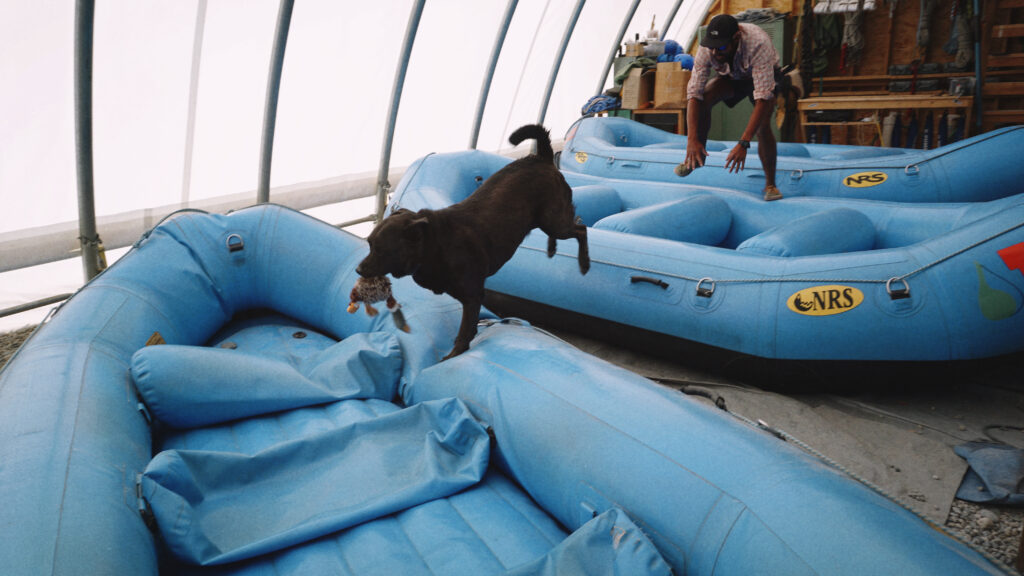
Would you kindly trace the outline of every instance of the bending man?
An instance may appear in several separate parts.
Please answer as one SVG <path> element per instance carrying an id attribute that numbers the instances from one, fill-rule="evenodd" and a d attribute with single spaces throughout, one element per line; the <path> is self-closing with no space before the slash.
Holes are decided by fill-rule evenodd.
<path id="1" fill-rule="evenodd" d="M 758 141 L 758 153 L 765 175 L 764 199 L 768 201 L 780 199 L 782 195 L 775 185 L 776 141 L 770 125 L 771 113 L 775 103 L 775 95 L 781 75 L 778 65 L 778 56 L 767 33 L 755 25 L 738 23 L 734 17 L 724 14 L 714 17 L 709 24 L 695 59 L 692 76 L 687 87 L 687 130 L 688 136 L 685 162 L 676 170 L 681 176 L 704 164 L 707 153 L 705 148 L 710 127 L 710 113 L 713 106 L 721 100 L 731 108 L 748 96 L 755 104 L 749 121 L 737 145 L 729 152 L 725 166 L 731 173 L 743 170 L 751 139 L 756 133 Z M 719 74 L 714 79 L 707 81 L 712 68 Z"/>

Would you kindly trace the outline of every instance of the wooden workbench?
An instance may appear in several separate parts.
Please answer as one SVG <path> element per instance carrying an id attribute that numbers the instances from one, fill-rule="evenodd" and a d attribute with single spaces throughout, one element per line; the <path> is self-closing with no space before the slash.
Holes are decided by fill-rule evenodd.
<path id="1" fill-rule="evenodd" d="M 971 115 L 973 98 L 968 96 L 891 94 L 881 95 L 814 97 L 801 99 L 797 103 L 797 108 L 801 115 L 804 126 L 864 125 L 862 121 L 854 120 L 843 122 L 812 122 L 807 120 L 807 113 L 822 110 L 869 110 L 875 112 L 878 119 L 882 117 L 881 111 L 896 110 L 918 110 L 922 109 L 933 110 L 961 110 L 964 116 L 965 138 L 971 125 Z M 880 128 L 879 124 L 880 120 L 875 120 L 874 124 Z"/>

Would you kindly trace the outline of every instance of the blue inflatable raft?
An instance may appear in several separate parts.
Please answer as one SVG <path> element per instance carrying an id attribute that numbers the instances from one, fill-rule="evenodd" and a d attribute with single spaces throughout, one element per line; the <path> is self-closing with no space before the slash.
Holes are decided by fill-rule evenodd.
<path id="1" fill-rule="evenodd" d="M 1019 192 L 1024 170 L 1017 153 L 1024 145 L 1024 126 L 1013 126 L 983 134 L 933 150 L 790 143 L 778 143 L 776 184 L 785 197 L 808 196 L 869 199 L 904 202 L 967 202 L 992 200 Z M 673 169 L 685 159 L 686 136 L 675 135 L 628 119 L 615 117 L 589 117 L 580 120 L 568 130 L 559 162 L 561 170 L 609 178 L 646 180 L 726 187 L 761 194 L 766 182 L 753 142 L 743 172 L 731 173 L 724 169 L 725 159 L 735 143 L 710 141 L 706 147 L 709 153 L 705 166 L 680 179 Z"/>
<path id="2" fill-rule="evenodd" d="M 546 236 L 536 229 L 521 246 L 512 260 L 487 282 L 492 310 L 528 317 L 528 313 L 507 304 L 538 305 L 545 315 L 567 312 L 582 319 L 600 321 L 608 335 L 625 326 L 656 337 L 652 347 L 685 340 L 722 353 L 727 364 L 740 357 L 805 362 L 818 361 L 941 362 L 987 358 L 1024 350 L 1024 194 L 982 203 L 913 204 L 830 198 L 792 198 L 770 203 L 738 191 L 653 182 L 604 179 L 566 172 L 579 218 L 588 225 L 592 268 L 586 276 L 578 274 L 575 246 L 561 242 L 557 258 L 546 258 Z M 462 200 L 508 160 L 481 151 L 428 156 L 412 166 L 396 191 L 393 204 L 409 209 L 438 208 Z"/>
<path id="3" fill-rule="evenodd" d="M 1000 568 L 903 508 L 774 436 L 708 405 L 609 365 L 521 323 L 488 320 L 468 353 L 438 364 L 458 329 L 459 304 L 401 280 L 393 285 L 412 333 L 399 331 L 386 311 L 374 317 L 345 311 L 355 265 L 367 252 L 364 241 L 291 210 L 266 205 L 223 216 L 181 214 L 161 224 L 116 264 L 84 287 L 35 333 L 0 374 L 0 492 L 4 499 L 0 554 L 10 574 L 389 574 L 417 575 L 560 574 L 999 574 Z"/>

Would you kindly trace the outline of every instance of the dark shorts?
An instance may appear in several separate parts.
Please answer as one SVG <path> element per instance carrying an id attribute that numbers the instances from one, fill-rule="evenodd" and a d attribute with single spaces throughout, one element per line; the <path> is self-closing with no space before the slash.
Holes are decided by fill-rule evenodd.
<path id="1" fill-rule="evenodd" d="M 753 104 L 754 100 L 753 94 L 754 87 L 752 78 L 737 79 L 730 77 L 718 77 L 731 83 L 733 94 L 731 98 L 721 100 L 731 109 L 738 103 L 747 97 Z M 786 76 L 777 65 L 774 70 L 775 86 L 773 93 L 777 96 L 783 93 L 786 88 L 786 84 L 790 79 Z"/>

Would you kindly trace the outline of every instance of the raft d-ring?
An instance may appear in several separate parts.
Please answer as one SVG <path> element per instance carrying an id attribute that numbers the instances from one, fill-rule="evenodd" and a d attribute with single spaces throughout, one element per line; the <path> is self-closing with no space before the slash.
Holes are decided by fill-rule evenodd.
<path id="1" fill-rule="evenodd" d="M 791 180 L 798 180 L 802 179 L 804 172 L 802 169 L 796 169 L 792 171 L 791 170 L 790 176 Z"/>
<path id="2" fill-rule="evenodd" d="M 908 284 L 904 278 L 893 277 L 886 281 L 886 291 L 892 300 L 904 299 L 910 297 L 910 289 Z M 898 281 L 902 283 L 902 288 L 893 288 L 892 284 L 894 281 Z"/>
<path id="3" fill-rule="evenodd" d="M 918 165 L 914 164 L 906 166 L 904 170 L 905 174 L 909 176 L 915 176 L 920 173 L 920 169 Z"/>
<path id="4" fill-rule="evenodd" d="M 606 161 L 609 164 L 613 164 L 615 161 L 615 157 L 613 156 L 609 156 Z"/>
<path id="5" fill-rule="evenodd" d="M 699 279 L 696 288 L 696 292 L 697 296 L 707 298 L 712 297 L 715 291 L 716 285 L 712 278 L 708 277 Z M 704 286 L 705 282 L 709 283 L 711 285 L 706 287 Z"/>
<path id="6" fill-rule="evenodd" d="M 244 242 L 241 236 L 236 233 L 232 233 L 227 237 L 226 242 L 226 246 L 230 252 L 234 252 L 239 251 L 244 249 Z"/>

